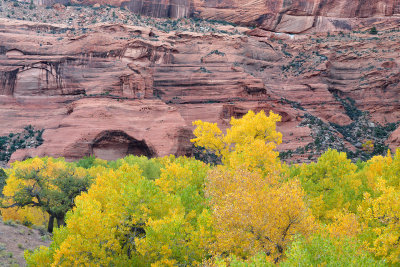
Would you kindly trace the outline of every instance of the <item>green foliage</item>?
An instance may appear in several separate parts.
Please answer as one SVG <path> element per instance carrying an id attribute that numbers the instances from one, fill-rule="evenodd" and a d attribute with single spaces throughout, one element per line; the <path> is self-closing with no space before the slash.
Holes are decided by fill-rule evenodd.
<path id="1" fill-rule="evenodd" d="M 117 169 L 124 164 L 127 164 L 131 166 L 138 165 L 139 167 L 142 171 L 142 175 L 148 179 L 154 180 L 159 177 L 161 173 L 161 169 L 163 166 L 159 159 L 148 159 L 147 157 L 143 156 L 138 157 L 136 156 L 130 155 L 122 159 L 121 159 L 114 161 L 108 162 L 108 166 L 114 169 Z"/>
<path id="2" fill-rule="evenodd" d="M 40 146 L 43 142 L 42 134 L 44 130 L 35 130 L 32 125 L 27 125 L 29 126 L 25 126 L 23 131 L 18 133 L 11 133 L 6 136 L 0 136 L 0 161 L 9 161 L 11 154 L 15 152 L 16 150 L 21 149 Z"/>
<path id="3" fill-rule="evenodd" d="M 3 189 L 6 184 L 7 175 L 5 171 L 3 171 L 5 170 L 0 168 L 0 198 L 3 197 Z"/>
<path id="4" fill-rule="evenodd" d="M 378 33 L 378 32 L 375 26 L 371 28 L 369 32 L 369 33 L 373 35 L 377 35 Z"/>
<path id="5" fill-rule="evenodd" d="M 212 73 L 212 72 L 208 70 L 204 67 L 200 67 L 198 71 L 196 72 L 208 73 Z"/>
<path id="6" fill-rule="evenodd" d="M 194 146 L 193 147 L 193 155 L 195 159 L 202 161 L 208 164 L 217 165 L 221 164 L 221 158 L 211 151 L 208 150 L 203 147 L 199 146 L 198 147 Z"/>
<path id="7" fill-rule="evenodd" d="M 107 166 L 107 162 L 103 160 L 95 158 L 95 156 L 88 156 L 90 157 L 85 157 L 76 162 L 76 166 L 79 167 L 85 168 L 86 169 L 90 169 L 91 167 L 100 166 Z"/>
<path id="8" fill-rule="evenodd" d="M 44 159 L 35 158 L 20 162 L 13 163 L 10 172 L 9 178 L 3 192 L 5 196 L 3 205 L 5 209 L 16 207 L 20 208 L 27 207 L 38 207 L 49 214 L 50 217 L 48 227 L 50 233 L 53 229 L 53 220 L 56 219 L 59 227 L 64 223 L 64 219 L 66 212 L 74 206 L 74 198 L 82 192 L 86 191 L 91 183 L 91 178 L 85 170 L 80 168 L 76 168 L 73 164 L 67 163 L 62 159 L 42 158 Z"/>
<path id="9" fill-rule="evenodd" d="M 55 230 L 52 245 L 24 253 L 29 266 L 270 266 L 276 264 L 280 266 L 375 266 L 398 265 L 400 261 L 400 249 L 398 245 L 400 238 L 400 149 L 394 155 L 376 156 L 365 162 L 352 163 L 345 153 L 329 149 L 314 163 L 290 166 L 282 164 L 275 149 L 281 142 L 281 134 L 276 131 L 276 122 L 280 119 L 279 115 L 249 112 L 242 119 L 231 119 L 231 127 L 224 133 L 216 124 L 197 121 L 192 141 L 200 149 L 205 149 L 220 159 L 219 164 L 213 166 L 192 158 L 170 156 L 150 159 L 143 157 L 130 156 L 111 162 L 89 157 L 74 163 L 66 163 L 63 159 L 37 158 L 15 163 L 7 172 L 9 176 L 3 191 L 8 204 L 34 205 L 45 202 L 49 205 L 40 206 L 53 216 L 67 212 L 66 225 Z M 95 177 L 86 192 L 90 177 Z M 381 129 L 374 133 L 382 137 Z"/>
<path id="10" fill-rule="evenodd" d="M 90 157 L 85 157 L 76 162 L 76 166 L 79 167 L 85 168 L 87 169 L 92 167 L 96 165 L 95 160 L 97 159 L 93 156 L 88 156 Z"/>
<path id="11" fill-rule="evenodd" d="M 208 55 L 217 54 L 215 55 L 225 56 L 225 53 L 223 52 L 218 51 L 220 50 L 214 50 L 209 53 L 208 54 Z"/>
<path id="12" fill-rule="evenodd" d="M 353 120 L 357 120 L 363 114 L 361 110 L 360 110 L 356 107 L 356 103 L 354 99 L 347 97 L 346 99 L 340 98 L 337 94 L 333 94 L 336 100 L 342 103 L 342 104 L 345 109 L 347 115 Z"/>
<path id="13" fill-rule="evenodd" d="M 353 211 L 357 210 L 357 205 L 362 199 L 362 191 L 356 191 L 361 182 L 354 179 L 354 174 L 357 167 L 347 158 L 345 153 L 340 153 L 335 150 L 328 150 L 319 158 L 317 163 L 312 163 L 298 167 L 299 171 L 298 176 L 304 189 L 308 193 L 309 202 L 315 216 L 323 221 L 331 219 L 337 212 L 347 208 Z"/>
<path id="14" fill-rule="evenodd" d="M 29 9 L 32 10 L 35 8 L 35 4 L 34 6 L 33 0 L 30 1 Z"/>
<path id="15" fill-rule="evenodd" d="M 191 265 L 201 262 L 208 254 L 206 247 L 212 235 L 210 216 L 204 197 L 203 186 L 208 169 L 207 165 L 194 159 L 169 157 L 158 159 L 148 159 L 144 157 L 127 156 L 129 157 L 108 163 L 107 168 L 96 166 L 102 170 L 98 173 L 95 182 L 87 192 L 76 198 L 76 208 L 67 214 L 67 225 L 54 233 L 55 241 L 49 249 L 42 248 L 25 255 L 30 266 L 43 265 L 50 263 L 57 265 L 86 265 L 149 266 L 153 264 L 160 266 L 171 266 L 177 263 L 184 265 Z"/>
<path id="16" fill-rule="evenodd" d="M 335 239 L 326 235 L 318 234 L 308 239 L 300 236 L 297 236 L 286 254 L 287 258 L 280 266 L 284 267 L 295 266 L 325 266 L 329 267 L 344 266 L 387 266 L 384 262 L 375 260 L 373 256 L 363 249 L 359 242 L 356 240 L 348 238 L 339 239 Z"/>

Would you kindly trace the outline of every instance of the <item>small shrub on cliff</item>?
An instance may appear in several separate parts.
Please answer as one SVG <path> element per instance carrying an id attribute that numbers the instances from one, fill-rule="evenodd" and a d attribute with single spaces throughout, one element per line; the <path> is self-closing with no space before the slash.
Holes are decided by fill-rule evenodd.
<path id="1" fill-rule="evenodd" d="M 372 27 L 369 32 L 369 33 L 373 35 L 377 35 L 378 33 L 377 29 L 375 28 L 377 27 Z"/>
<path id="2" fill-rule="evenodd" d="M 33 0 L 30 1 L 29 9 L 31 10 L 35 9 L 35 4 L 34 6 Z"/>

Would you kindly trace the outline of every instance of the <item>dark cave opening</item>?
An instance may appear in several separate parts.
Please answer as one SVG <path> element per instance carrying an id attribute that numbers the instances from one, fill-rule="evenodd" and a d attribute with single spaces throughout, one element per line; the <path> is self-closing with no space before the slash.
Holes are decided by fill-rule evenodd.
<path id="1" fill-rule="evenodd" d="M 154 151 L 148 146 L 144 140 L 138 140 L 130 136 L 124 132 L 119 130 L 113 130 L 111 131 L 104 131 L 99 134 L 93 141 L 91 147 L 91 154 L 98 158 L 106 160 L 115 160 L 124 157 L 128 155 L 145 156 L 150 158 L 155 156 Z"/>

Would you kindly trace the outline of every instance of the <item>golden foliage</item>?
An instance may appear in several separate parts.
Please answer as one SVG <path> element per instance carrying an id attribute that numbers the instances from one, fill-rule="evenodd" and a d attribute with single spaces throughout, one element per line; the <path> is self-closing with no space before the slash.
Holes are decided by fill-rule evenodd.
<path id="1" fill-rule="evenodd" d="M 52 266 L 172 266 L 178 262 L 194 265 L 201 262 L 207 252 L 206 248 L 213 237 L 211 217 L 205 206 L 201 190 L 208 167 L 203 163 L 188 159 L 170 157 L 160 160 L 166 164 L 161 170 L 161 177 L 156 180 L 150 180 L 142 176 L 142 171 L 137 164 L 131 165 L 124 161 L 117 169 L 106 169 L 102 167 L 94 183 L 88 191 L 75 198 L 76 206 L 72 212 L 68 213 L 65 227 L 55 233 L 55 237 L 61 240 L 54 250 L 46 254 L 52 259 Z M 47 252 L 38 250 L 31 254 L 26 257 L 33 262 Z"/>
<path id="2" fill-rule="evenodd" d="M 313 217 L 303 201 L 304 193 L 297 181 L 280 182 L 272 178 L 265 178 L 257 173 L 252 173 L 246 170 L 230 170 L 222 167 L 212 170 L 209 174 L 206 186 L 207 193 L 210 198 L 214 218 L 216 238 L 215 252 L 232 254 L 247 258 L 261 251 L 265 252 L 277 261 L 281 256 L 294 234 L 302 234 L 307 235 L 314 230 L 315 226 Z"/>
<path id="3" fill-rule="evenodd" d="M 221 158 L 222 166 L 210 166 L 193 159 L 173 156 L 155 159 L 140 158 L 132 156 L 113 162 L 107 162 L 90 158 L 78 163 L 89 168 L 81 171 L 96 178 L 89 190 L 75 199 L 76 207 L 67 214 L 66 226 L 55 230 L 53 242 L 49 248 L 42 248 L 26 253 L 28 266 L 252 266 L 270 266 L 278 262 L 283 266 L 385 266 L 387 262 L 398 266 L 400 257 L 399 241 L 400 237 L 400 149 L 395 155 L 377 156 L 366 162 L 352 163 L 345 154 L 330 149 L 322 155 L 316 163 L 289 166 L 281 163 L 275 149 L 282 141 L 282 135 L 276 131 L 276 124 L 281 116 L 270 112 L 268 117 L 263 111 L 256 113 L 250 111 L 240 119 L 231 118 L 231 126 L 224 134 L 217 124 L 199 121 L 194 122 L 194 144 L 211 151 Z M 12 173 L 20 170 L 38 169 L 50 180 L 55 169 L 63 168 L 63 164 L 53 160 L 45 168 L 40 159 L 34 159 L 27 163 L 18 163 L 11 173 L 4 194 L 10 195 L 19 188 L 21 181 L 14 179 Z"/>
<path id="4" fill-rule="evenodd" d="M 303 201 L 304 193 L 299 184 L 296 180 L 285 182 L 280 181 L 281 165 L 275 147 L 281 143 L 282 137 L 280 133 L 276 132 L 276 122 L 280 120 L 280 116 L 271 112 L 267 117 L 263 111 L 256 114 L 250 110 L 242 119 L 231 118 L 231 127 L 224 136 L 216 124 L 198 121 L 193 124 L 197 126 L 194 133 L 197 137 L 191 140 L 198 146 L 213 150 L 217 155 L 222 156 L 223 167 L 217 167 L 208 174 L 206 185 L 206 191 L 211 203 L 215 227 L 216 242 L 214 246 L 214 253 L 232 254 L 247 258 L 261 251 L 267 253 L 274 261 L 278 261 L 291 238 L 295 233 L 307 234 L 314 229 L 314 220 Z"/>
<path id="5" fill-rule="evenodd" d="M 359 208 L 359 212 L 364 229 L 364 235 L 369 236 L 366 238 L 369 243 L 369 249 L 377 256 L 383 257 L 393 264 L 398 264 L 400 261 L 400 249 L 399 245 L 400 235 L 400 226 L 399 222 L 400 214 L 400 193 L 399 188 L 387 185 L 386 181 L 380 178 L 377 182 L 377 189 L 381 195 L 373 199 L 369 193 L 364 193 L 364 200 Z"/>
<path id="6" fill-rule="evenodd" d="M 34 158 L 21 162 L 17 161 L 12 164 L 12 168 L 8 170 L 8 177 L 6 181 L 6 185 L 3 189 L 4 200 L 2 202 L 4 207 L 16 206 L 2 209 L 3 218 L 17 220 L 25 223 L 42 224 L 48 219 L 50 215 L 56 218 L 63 218 L 66 212 L 73 204 L 73 199 L 69 199 L 69 197 L 79 194 L 82 189 L 90 184 L 90 180 L 86 169 L 76 167 L 72 164 L 65 162 L 64 159 L 42 158 Z"/>
<path id="7" fill-rule="evenodd" d="M 272 172 L 279 171 L 280 163 L 277 159 L 279 153 L 273 150 L 282 142 L 282 134 L 276 131 L 276 122 L 280 121 L 281 117 L 271 112 L 267 117 L 263 111 L 256 114 L 250 110 L 246 115 L 239 119 L 232 118 L 230 122 L 231 128 L 227 130 L 227 134 L 222 134 L 222 132 L 215 123 L 204 122 L 200 121 L 196 121 L 192 124 L 198 127 L 193 131 L 196 138 L 191 140 L 196 146 L 203 147 L 216 153 L 216 155 L 222 157 L 222 163 L 229 168 L 244 168 L 250 171 L 261 171 L 264 175 Z"/>

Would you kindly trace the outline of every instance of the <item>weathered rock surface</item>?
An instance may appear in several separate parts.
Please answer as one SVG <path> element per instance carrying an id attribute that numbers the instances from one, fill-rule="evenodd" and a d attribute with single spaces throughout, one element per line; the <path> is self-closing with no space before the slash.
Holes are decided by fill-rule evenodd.
<path id="1" fill-rule="evenodd" d="M 185 122 L 175 108 L 167 105 L 158 100 L 131 100 L 93 97 L 73 101 L 68 104 L 62 101 L 70 102 L 59 98 L 47 100 L 24 100 L 22 106 L 12 102 L 1 106 L 2 113 L 7 111 L 10 118 L 23 114 L 24 120 L 15 120 L 3 126 L 9 129 L 35 121 L 34 125 L 45 129 L 43 134 L 44 144 L 35 149 L 20 150 L 13 154 L 12 160 L 35 156 L 52 156 L 57 157 L 62 156 L 69 160 L 73 160 L 91 155 L 110 160 L 122 157 L 130 154 L 150 156 L 174 154 L 179 150 L 179 133 L 186 128 Z"/>
<path id="2" fill-rule="evenodd" d="M 274 0 L 174 0 L 105 0 L 34 0 L 38 4 L 51 5 L 55 3 L 66 3 L 94 5 L 95 4 L 120 6 L 127 8 L 135 13 L 148 16 L 168 18 L 197 17 L 206 19 L 226 21 L 243 25 L 257 25 L 264 29 L 273 31 L 291 33 L 299 33 L 313 29 L 318 31 L 341 30 L 350 30 L 363 21 L 373 22 L 383 18 L 400 15 L 400 2 L 396 0 L 299 0 L 292 1 Z"/>
<path id="3" fill-rule="evenodd" d="M 156 156 L 171 154 L 190 155 L 192 146 L 190 142 L 193 121 L 198 119 L 217 122 L 225 129 L 231 117 L 240 117 L 250 109 L 272 111 L 281 114 L 282 120 L 278 127 L 285 137 L 279 150 L 299 150 L 300 161 L 311 159 L 320 151 L 311 152 L 302 148 L 313 145 L 319 149 L 328 147 L 358 150 L 352 142 L 354 136 L 347 137 L 343 130 L 360 131 L 360 138 L 370 137 L 378 126 L 400 121 L 399 52 L 397 21 L 373 24 L 379 29 L 380 35 L 370 35 L 365 29 L 359 32 L 304 35 L 276 34 L 259 29 L 253 31 L 241 28 L 233 34 L 180 31 L 162 32 L 154 29 L 118 24 L 97 24 L 90 26 L 85 34 L 69 35 L 70 26 L 0 19 L 0 136 L 19 131 L 28 124 L 43 130 L 44 144 L 36 148 L 19 150 L 13 154 L 12 160 L 35 156 L 65 156 L 69 161 L 91 154 L 107 159 L 114 159 L 129 154 Z M 356 124 L 360 110 L 368 112 L 371 123 Z M 388 145 L 397 145 L 399 139 L 391 136 Z M 308 4 L 297 9 L 310 9 Z M 385 139 L 376 137 L 376 143 Z M 353 11 L 360 15 L 362 11 Z"/>
<path id="4" fill-rule="evenodd" d="M 231 21 L 237 23 L 256 23 L 264 29 L 295 33 L 305 31 L 313 27 L 319 28 L 320 24 L 331 24 L 333 28 L 340 28 L 347 29 L 356 22 L 355 18 L 363 18 L 392 16 L 398 13 L 399 1 L 389 0 L 378 1 L 374 0 L 330 0 L 326 1 L 316 0 L 298 0 L 294 1 L 274 0 L 261 1 L 257 0 L 247 1 L 249 0 L 221 1 L 210 0 L 208 1 L 200 1 L 195 7 L 198 11 L 200 16 L 206 18 L 218 19 Z M 343 21 L 341 18 L 348 18 L 352 20 Z"/>

